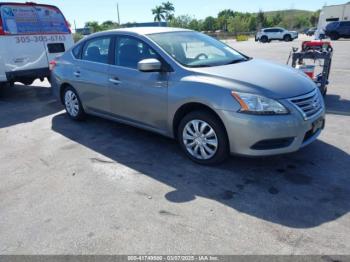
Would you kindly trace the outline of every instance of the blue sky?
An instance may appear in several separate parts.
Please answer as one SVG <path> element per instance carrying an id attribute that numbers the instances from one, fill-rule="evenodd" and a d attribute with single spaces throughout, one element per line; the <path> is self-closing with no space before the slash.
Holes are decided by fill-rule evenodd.
<path id="1" fill-rule="evenodd" d="M 82 27 L 86 21 L 94 20 L 101 22 L 107 20 L 112 20 L 117 21 L 117 2 L 119 2 L 120 14 L 122 23 L 131 22 L 146 22 L 153 21 L 151 10 L 154 6 L 161 4 L 163 0 L 102 0 L 98 1 L 78 0 L 46 0 L 37 2 L 51 4 L 58 6 L 72 25 L 75 19 L 77 27 Z M 220 10 L 229 8 L 237 11 L 252 12 L 256 12 L 260 9 L 267 11 L 293 8 L 298 9 L 314 10 L 319 9 L 325 4 L 329 5 L 334 4 L 343 4 L 348 0 L 329 0 L 325 1 L 319 0 L 234 0 L 173 0 L 176 10 L 176 15 L 187 14 L 199 19 L 204 18 L 210 15 L 215 16 Z"/>

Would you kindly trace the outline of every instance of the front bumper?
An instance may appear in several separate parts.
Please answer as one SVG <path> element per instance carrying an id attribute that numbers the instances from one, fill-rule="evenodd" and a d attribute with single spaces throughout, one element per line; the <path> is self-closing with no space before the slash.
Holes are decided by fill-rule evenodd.
<path id="1" fill-rule="evenodd" d="M 325 119 L 325 111 L 324 109 L 318 114 L 306 121 L 304 120 L 299 112 L 293 110 L 290 115 L 284 115 L 264 116 L 243 114 L 241 113 L 223 110 L 219 112 L 220 116 L 223 121 L 226 128 L 229 140 L 231 154 L 251 156 L 265 156 L 283 154 L 294 152 L 314 142 L 323 130 L 324 126 L 320 126 L 315 131 L 313 124 L 320 119 Z"/>

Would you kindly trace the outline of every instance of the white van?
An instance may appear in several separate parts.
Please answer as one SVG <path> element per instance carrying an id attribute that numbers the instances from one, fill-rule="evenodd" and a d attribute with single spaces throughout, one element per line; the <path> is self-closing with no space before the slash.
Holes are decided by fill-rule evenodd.
<path id="1" fill-rule="evenodd" d="M 59 9 L 55 6 L 30 3 L 14 3 L 0 2 L 0 85 L 7 83 L 21 82 L 29 86 L 35 79 L 43 79 L 50 76 L 49 63 L 56 57 L 62 54 L 74 44 L 74 41 L 67 21 Z"/>

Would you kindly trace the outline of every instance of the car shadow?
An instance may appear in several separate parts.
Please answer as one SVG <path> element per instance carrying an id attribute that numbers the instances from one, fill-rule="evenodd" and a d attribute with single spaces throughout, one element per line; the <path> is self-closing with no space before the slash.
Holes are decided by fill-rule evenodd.
<path id="1" fill-rule="evenodd" d="M 343 99 L 341 96 L 337 95 L 328 95 L 325 97 L 325 101 L 327 109 L 327 113 L 332 114 L 339 115 L 343 115 L 350 116 L 350 100 Z"/>
<path id="2" fill-rule="evenodd" d="M 33 85 L 33 86 L 16 85 L 12 87 L 8 86 L 0 88 L 0 128 L 7 127 L 23 123 L 31 122 L 35 120 L 58 112 L 64 108 L 56 101 L 51 92 L 51 88 Z"/>
<path id="3" fill-rule="evenodd" d="M 255 159 L 234 157 L 221 166 L 215 167 L 207 167 L 194 164 L 183 155 L 175 141 L 141 130 L 131 127 L 92 117 L 84 122 L 73 122 L 65 114 L 55 115 L 52 121 L 52 130 L 104 156 L 100 159 L 90 159 L 91 163 L 106 164 L 116 163 L 121 164 L 170 186 L 176 189 L 163 195 L 168 201 L 176 203 L 185 203 L 200 197 L 211 199 L 251 216 L 274 223 L 294 228 L 310 228 L 335 220 L 350 211 L 350 179 L 348 175 L 348 169 L 350 165 L 350 158 L 347 153 L 322 141 L 318 141 L 297 153 L 289 155 Z"/>

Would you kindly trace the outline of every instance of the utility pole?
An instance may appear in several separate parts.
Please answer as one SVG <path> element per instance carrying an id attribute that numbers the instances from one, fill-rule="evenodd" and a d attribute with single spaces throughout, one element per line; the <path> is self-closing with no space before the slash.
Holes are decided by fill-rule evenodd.
<path id="1" fill-rule="evenodd" d="M 119 7 L 119 3 L 117 3 L 117 7 L 118 21 L 118 25 L 120 26 L 121 25 L 120 22 L 120 18 Z"/>

